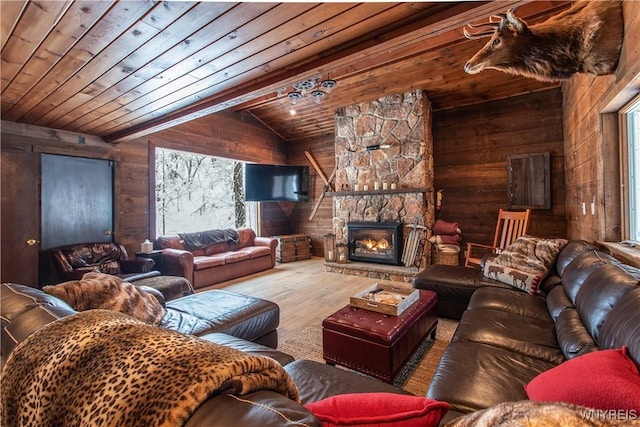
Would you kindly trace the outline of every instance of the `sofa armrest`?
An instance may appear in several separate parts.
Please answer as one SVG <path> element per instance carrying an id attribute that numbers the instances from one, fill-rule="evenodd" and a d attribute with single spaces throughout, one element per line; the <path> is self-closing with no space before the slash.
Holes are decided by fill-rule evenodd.
<path id="1" fill-rule="evenodd" d="M 276 265 L 276 251 L 278 244 L 277 239 L 269 237 L 254 237 L 254 246 L 266 246 L 270 248 L 272 257 L 272 267 Z"/>
<path id="2" fill-rule="evenodd" d="M 191 252 L 184 250 L 168 248 L 166 249 L 162 249 L 162 275 L 179 276 L 186 278 L 189 282 L 193 283 L 194 258 Z"/>
<path id="3" fill-rule="evenodd" d="M 277 240 L 273 238 L 269 237 L 255 237 L 254 240 L 254 245 L 257 246 L 267 246 L 271 247 L 275 250 L 277 246 Z"/>
<path id="4" fill-rule="evenodd" d="M 121 260 L 119 261 L 121 272 L 126 274 L 133 273 L 147 272 L 152 271 L 153 267 L 155 266 L 155 262 L 150 258 L 137 258 L 133 259 Z"/>

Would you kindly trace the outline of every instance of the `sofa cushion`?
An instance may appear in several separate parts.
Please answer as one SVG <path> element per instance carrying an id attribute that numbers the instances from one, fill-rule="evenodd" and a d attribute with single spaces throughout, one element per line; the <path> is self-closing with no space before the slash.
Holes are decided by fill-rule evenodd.
<path id="1" fill-rule="evenodd" d="M 221 266 L 225 265 L 226 261 L 226 252 L 221 254 L 217 254 L 208 256 L 194 256 L 193 265 L 195 270 L 199 270 L 204 269 Z"/>
<path id="2" fill-rule="evenodd" d="M 183 333 L 200 336 L 214 332 L 222 332 L 251 341 L 255 341 L 265 335 L 276 330 L 279 323 L 279 306 L 273 302 L 246 295 L 215 289 L 198 293 L 166 302 L 167 312 L 160 326 Z"/>
<path id="3" fill-rule="evenodd" d="M 384 392 L 411 395 L 411 393 L 387 383 L 350 371 L 338 369 L 334 366 L 310 360 L 300 359 L 288 364 L 284 368 L 297 386 L 302 404 L 319 401 L 331 396 L 348 393 L 359 393 Z"/>
<path id="4" fill-rule="evenodd" d="M 614 264 L 608 264 L 593 272 L 584 282 L 575 299 L 580 318 L 585 325 L 592 337 L 597 340 L 600 328 L 604 323 L 611 310 L 623 299 L 628 292 L 639 286 L 640 282 L 636 276 L 630 274 L 628 269 L 623 269 L 620 265 Z M 606 282 L 606 286 L 602 285 Z"/>
<path id="5" fill-rule="evenodd" d="M 617 304 L 610 313 L 600 331 L 597 342 L 601 349 L 612 349 L 626 346 L 629 352 L 629 356 L 635 361 L 636 365 L 640 367 L 640 287 L 637 287 L 626 294 L 622 301 Z"/>
<path id="6" fill-rule="evenodd" d="M 573 304 L 566 294 L 562 286 L 557 286 L 552 289 L 549 292 L 546 296 L 545 300 L 547 307 L 549 313 L 554 320 L 566 309 L 574 307 Z"/>
<path id="7" fill-rule="evenodd" d="M 597 345 L 582 321 L 577 310 L 573 307 L 569 307 L 562 311 L 559 316 L 555 319 L 555 330 L 559 344 L 564 355 L 568 359 L 570 359 L 599 349 Z"/>
<path id="8" fill-rule="evenodd" d="M 539 238 L 525 235 L 520 237 L 513 243 L 506 248 L 497 256 L 491 260 L 486 261 L 484 267 L 484 276 L 500 281 L 532 294 L 536 293 L 541 280 L 545 277 L 563 246 L 567 244 L 567 239 L 553 239 Z"/>
<path id="9" fill-rule="evenodd" d="M 486 408 L 506 401 L 523 400 L 527 398 L 524 386 L 536 376 L 541 373 L 558 365 L 557 364 L 486 344 L 466 341 L 456 341 L 448 345 L 441 358 L 426 396 L 435 400 L 448 402 L 453 410 L 461 412 L 470 412 Z"/>
<path id="10" fill-rule="evenodd" d="M 596 247 L 592 244 L 583 240 L 573 240 L 568 242 L 560 252 L 556 260 L 555 267 L 557 274 L 561 276 L 563 275 L 565 269 L 575 258 L 583 253 L 596 250 Z"/>
<path id="11" fill-rule="evenodd" d="M 306 407 L 322 421 L 324 427 L 351 426 L 360 426 L 419 427 L 437 426 L 449 408 L 449 404 L 417 396 L 410 396 L 391 393 L 353 393 L 333 396 L 323 400 L 307 404 Z"/>
<path id="12" fill-rule="evenodd" d="M 124 313 L 144 322 L 156 325 L 160 323 L 165 313 L 165 309 L 156 297 L 127 282 L 115 276 L 101 273 L 86 273 L 80 281 L 70 281 L 55 285 L 43 287 L 43 291 L 63 300 L 79 311 L 94 309 L 105 309 Z"/>
<path id="13" fill-rule="evenodd" d="M 239 250 L 239 252 L 245 253 L 248 254 L 251 259 L 252 259 L 264 256 L 271 256 L 271 251 L 270 247 L 264 246 L 252 246 L 250 247 L 246 247 Z"/>
<path id="14" fill-rule="evenodd" d="M 640 414 L 640 375 L 638 369 L 627 353 L 627 348 L 596 351 L 568 361 L 535 377 L 526 387 L 526 393 L 531 400 L 542 401 L 554 401 L 565 402 L 605 410 L 634 410 Z"/>
<path id="15" fill-rule="evenodd" d="M 470 309 L 465 312 L 460 320 L 454 335 L 452 342 L 465 341 L 484 344 L 548 362 L 555 366 L 565 360 L 556 338 L 553 323 L 547 315 L 547 319 L 541 318 L 527 317 L 517 314 L 499 310 L 485 309 Z"/>
<path id="16" fill-rule="evenodd" d="M 606 254 L 598 251 L 589 251 L 582 254 L 574 258 L 564 270 L 562 277 L 562 285 L 570 301 L 575 305 L 575 298 L 586 279 L 596 270 L 607 264 L 617 263 L 616 259 Z"/>
<path id="17" fill-rule="evenodd" d="M 255 231 L 250 228 L 244 228 L 236 230 L 239 236 L 238 241 L 230 242 L 230 249 L 233 251 L 246 247 L 254 245 L 254 241 L 256 237 Z"/>
<path id="18" fill-rule="evenodd" d="M 225 253 L 225 262 L 226 264 L 230 264 L 242 261 L 249 260 L 250 258 L 250 254 L 239 250 L 237 251 L 229 252 Z"/>
<path id="19" fill-rule="evenodd" d="M 518 292 L 511 289 L 493 289 L 489 287 L 484 287 L 479 289 L 474 293 L 469 302 L 468 309 L 489 309 L 502 311 L 512 313 L 517 315 L 539 319 L 549 320 L 549 313 L 545 303 L 545 299 L 540 295 L 530 295 L 522 292 Z"/>

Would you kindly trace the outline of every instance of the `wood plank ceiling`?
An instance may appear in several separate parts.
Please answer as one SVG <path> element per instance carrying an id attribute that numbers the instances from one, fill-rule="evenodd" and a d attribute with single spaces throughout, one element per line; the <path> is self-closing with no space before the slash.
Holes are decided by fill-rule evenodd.
<path id="1" fill-rule="evenodd" d="M 567 7 L 568 1 L 345 3 L 235 3 L 168 1 L 1 1 L 1 119 L 100 136 L 112 143 L 135 138 L 222 110 L 231 109 L 252 114 L 287 142 L 334 133 L 333 113 L 336 108 L 414 89 L 424 89 L 436 110 L 541 90 L 557 85 L 487 71 L 472 76 L 464 73 L 463 65 L 483 44 L 484 40 L 465 40 L 461 29 L 466 23 L 486 21 L 490 15 L 518 5 L 518 15 L 532 23 L 546 18 Z M 295 103 L 296 116 L 291 115 L 292 104 L 287 95 L 294 83 L 313 78 L 337 80 L 337 87 L 318 102 L 310 95 Z"/>

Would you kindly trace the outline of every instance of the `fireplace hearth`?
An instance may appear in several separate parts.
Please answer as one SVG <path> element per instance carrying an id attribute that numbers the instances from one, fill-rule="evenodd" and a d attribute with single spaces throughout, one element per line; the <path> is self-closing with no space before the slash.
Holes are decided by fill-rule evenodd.
<path id="1" fill-rule="evenodd" d="M 355 261 L 397 265 L 401 265 L 402 244 L 403 240 L 402 231 L 402 224 L 394 222 L 351 222 L 347 224 L 349 260 Z"/>

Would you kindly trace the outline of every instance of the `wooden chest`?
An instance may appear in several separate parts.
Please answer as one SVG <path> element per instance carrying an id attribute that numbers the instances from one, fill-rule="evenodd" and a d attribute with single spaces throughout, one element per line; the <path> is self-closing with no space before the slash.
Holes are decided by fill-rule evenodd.
<path id="1" fill-rule="evenodd" d="M 273 236 L 278 240 L 278 244 L 276 252 L 276 261 L 283 263 L 311 258 L 311 240 L 310 236 L 302 234 L 293 234 L 291 235 L 287 235 Z"/>

